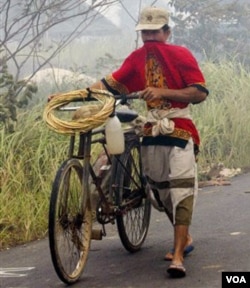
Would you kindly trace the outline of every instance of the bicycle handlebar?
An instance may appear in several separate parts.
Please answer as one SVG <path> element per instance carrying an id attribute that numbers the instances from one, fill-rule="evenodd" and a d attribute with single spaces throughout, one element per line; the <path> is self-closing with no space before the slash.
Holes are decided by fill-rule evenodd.
<path id="1" fill-rule="evenodd" d="M 115 99 L 116 100 L 121 100 L 120 103 L 121 104 L 123 105 L 127 103 L 127 100 L 139 99 L 140 95 L 140 91 L 136 92 L 135 92 L 128 94 L 113 95 L 113 96 Z M 88 88 L 87 89 L 87 90 L 89 93 L 88 97 L 84 100 L 89 101 L 95 101 L 96 99 L 92 97 L 91 98 L 91 94 L 95 94 L 96 92 L 90 90 L 92 89 Z"/>
<path id="2" fill-rule="evenodd" d="M 122 105 L 127 103 L 127 100 L 139 99 L 140 97 L 139 92 L 140 94 L 139 90 L 138 92 L 136 92 L 129 94 L 114 95 L 114 98 L 117 100 L 121 100 L 121 103 Z"/>
<path id="3" fill-rule="evenodd" d="M 137 91 L 139 92 L 135 92 L 128 94 L 113 95 L 113 96 L 115 100 L 119 100 L 121 101 L 117 101 L 115 106 L 117 106 L 118 104 L 125 105 L 129 103 L 126 101 L 130 100 L 139 99 L 140 95 L 138 94 L 141 92 Z M 80 108 L 81 106 L 78 107 L 64 106 L 59 108 L 57 108 L 61 111 L 74 111 Z M 88 97 L 84 99 L 84 101 L 99 101 L 95 98 L 90 96 L 92 95 L 90 94 L 94 94 L 97 92 L 92 91 L 89 89 L 88 88 L 89 93 Z M 82 101 L 83 99 L 79 97 L 72 100 L 71 102 L 77 102 Z"/>

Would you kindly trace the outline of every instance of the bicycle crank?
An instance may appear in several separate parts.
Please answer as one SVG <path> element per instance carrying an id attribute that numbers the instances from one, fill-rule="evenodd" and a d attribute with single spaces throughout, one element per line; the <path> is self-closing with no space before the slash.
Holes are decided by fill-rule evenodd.
<path id="1" fill-rule="evenodd" d="M 109 204 L 107 205 L 103 205 L 105 204 L 101 201 L 100 201 L 97 206 L 96 211 L 96 218 L 99 223 L 103 225 L 106 224 L 110 223 L 114 224 L 116 212 L 115 210 L 116 210 L 114 206 Z"/>

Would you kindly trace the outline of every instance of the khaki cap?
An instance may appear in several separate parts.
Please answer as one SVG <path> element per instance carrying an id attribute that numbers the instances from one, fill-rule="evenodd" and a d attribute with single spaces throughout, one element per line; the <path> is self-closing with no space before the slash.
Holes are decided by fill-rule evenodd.
<path id="1" fill-rule="evenodd" d="M 156 30 L 160 29 L 165 25 L 169 23 L 169 14 L 167 10 L 163 8 L 152 7 L 148 7 L 143 9 L 141 13 L 139 18 L 139 22 L 136 27 L 135 29 L 136 31 L 145 30 Z"/>

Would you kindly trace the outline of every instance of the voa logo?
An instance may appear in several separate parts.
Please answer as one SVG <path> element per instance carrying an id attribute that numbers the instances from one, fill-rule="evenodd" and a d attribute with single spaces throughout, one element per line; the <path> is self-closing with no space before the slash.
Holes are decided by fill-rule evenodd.
<path id="1" fill-rule="evenodd" d="M 222 272 L 222 288 L 231 288 L 235 287 L 244 288 L 249 288 L 250 286 L 250 272 Z"/>
<path id="2" fill-rule="evenodd" d="M 244 276 L 226 276 L 227 283 L 242 284 L 242 283 L 246 284 L 247 282 Z"/>

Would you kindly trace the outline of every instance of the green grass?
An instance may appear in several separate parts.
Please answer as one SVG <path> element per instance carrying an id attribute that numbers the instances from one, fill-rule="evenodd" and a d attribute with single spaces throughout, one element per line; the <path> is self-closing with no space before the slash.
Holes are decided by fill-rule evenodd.
<path id="1" fill-rule="evenodd" d="M 20 115 L 16 132 L 10 135 L 6 135 L 1 130 L 0 163 L 0 177 L 1 181 L 0 196 L 0 248 L 6 247 L 6 245 L 13 245 L 42 237 L 46 234 L 47 228 L 47 220 L 49 197 L 49 193 L 54 176 L 59 164 L 66 156 L 66 151 L 67 143 L 65 138 L 48 130 L 40 116 L 42 111 L 41 107 L 38 109 L 33 108 L 33 110 Z"/>
<path id="2" fill-rule="evenodd" d="M 199 105 L 192 107 L 192 112 L 193 118 L 196 123 L 201 135 L 201 144 L 200 165 L 212 165 L 216 163 L 221 162 L 229 168 L 233 168 L 249 166 L 250 162 L 250 116 L 249 112 L 250 106 L 249 96 L 250 86 L 250 75 L 240 64 L 232 62 L 219 63 L 221 64 L 206 63 L 202 66 L 205 75 L 210 93 L 206 101 Z"/>
<path id="3" fill-rule="evenodd" d="M 47 233 L 48 209 L 51 187 L 55 174 L 61 162 L 67 158 L 68 136 L 63 136 L 49 130 L 42 119 L 44 105 L 38 105 L 19 115 L 15 133 L 8 135 L 0 130 L 0 249 L 44 237 Z M 199 166 L 201 170 L 220 162 L 229 168 L 235 168 L 249 166 L 250 160 L 250 103 L 249 99 L 250 83 L 250 74 L 239 64 L 232 62 L 216 64 L 208 62 L 202 65 L 202 69 L 205 75 L 210 93 L 206 101 L 201 104 L 192 106 L 192 114 L 200 132 L 201 138 L 201 152 L 199 158 Z"/>

